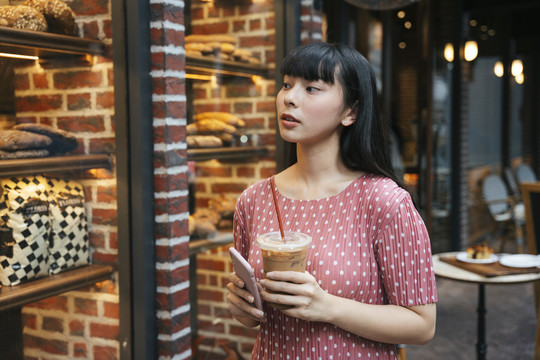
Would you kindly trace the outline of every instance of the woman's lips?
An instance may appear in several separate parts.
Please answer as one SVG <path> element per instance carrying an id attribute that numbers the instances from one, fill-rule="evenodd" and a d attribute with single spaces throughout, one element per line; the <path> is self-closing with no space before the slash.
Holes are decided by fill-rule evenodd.
<path id="1" fill-rule="evenodd" d="M 300 123 L 295 117 L 289 114 L 282 114 L 280 118 L 281 118 L 282 124 L 286 126 L 295 126 Z"/>

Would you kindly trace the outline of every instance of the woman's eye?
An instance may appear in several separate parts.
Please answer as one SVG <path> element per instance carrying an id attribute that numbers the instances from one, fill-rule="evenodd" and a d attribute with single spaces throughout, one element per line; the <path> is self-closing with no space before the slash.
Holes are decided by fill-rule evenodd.
<path id="1" fill-rule="evenodd" d="M 287 89 L 291 87 L 290 84 L 286 83 L 283 83 L 282 86 L 282 88 Z"/>
<path id="2" fill-rule="evenodd" d="M 305 89 L 309 92 L 315 92 L 319 91 L 319 89 L 315 87 L 311 86 L 309 86 Z"/>

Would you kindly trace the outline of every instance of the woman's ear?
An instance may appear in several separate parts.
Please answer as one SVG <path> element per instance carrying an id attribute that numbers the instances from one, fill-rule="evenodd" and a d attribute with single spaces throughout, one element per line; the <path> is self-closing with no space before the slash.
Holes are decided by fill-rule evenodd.
<path id="1" fill-rule="evenodd" d="M 342 123 L 344 126 L 348 126 L 352 124 L 356 121 L 357 111 L 357 101 L 349 110 L 349 111 L 346 116 L 342 121 Z"/>

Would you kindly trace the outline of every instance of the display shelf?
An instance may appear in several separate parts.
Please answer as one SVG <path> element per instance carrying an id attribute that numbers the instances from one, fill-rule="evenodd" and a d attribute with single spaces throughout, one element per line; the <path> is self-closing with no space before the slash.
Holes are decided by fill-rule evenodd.
<path id="1" fill-rule="evenodd" d="M 189 252 L 190 256 L 195 255 L 199 253 L 219 247 L 232 244 L 233 240 L 233 234 L 231 230 L 227 232 L 218 232 L 213 236 L 209 238 L 205 239 L 196 239 L 190 240 L 189 245 Z"/>
<path id="2" fill-rule="evenodd" d="M 44 173 L 60 172 L 80 170 L 86 170 L 100 168 L 111 169 L 111 161 L 109 156 L 104 154 L 91 154 L 87 155 L 83 154 L 81 155 L 72 155 L 37 158 L 0 160 L 0 176 L 24 175 Z"/>
<path id="3" fill-rule="evenodd" d="M 11 286 L 5 286 L 0 288 L 0 311 L 6 310 L 19 307 L 25 304 L 37 301 L 69 291 L 92 285 L 97 282 L 111 279 L 114 269 L 111 265 L 92 264 L 90 265 L 70 270 L 57 274 L 48 276 L 17 285 Z"/>
<path id="4" fill-rule="evenodd" d="M 193 74 L 200 74 L 205 75 L 220 74 L 225 75 L 251 77 L 255 75 L 263 77 L 272 77 L 273 70 L 267 66 L 255 64 L 243 63 L 227 60 L 221 60 L 210 57 L 186 55 L 186 71 Z"/>
<path id="5" fill-rule="evenodd" d="M 213 159 L 220 160 L 246 159 L 248 158 L 265 156 L 269 154 L 269 148 L 262 146 L 257 146 L 255 147 L 231 147 L 209 148 L 188 149 L 188 160 L 195 161 L 204 161 Z"/>
<path id="6" fill-rule="evenodd" d="M 51 58 L 60 57 L 64 58 L 67 55 L 77 56 L 88 55 L 105 55 L 106 47 L 104 43 L 96 40 L 85 39 L 71 36 L 34 31 L 15 29 L 7 27 L 0 27 L 0 52 L 14 54 L 37 56 L 41 58 Z"/>

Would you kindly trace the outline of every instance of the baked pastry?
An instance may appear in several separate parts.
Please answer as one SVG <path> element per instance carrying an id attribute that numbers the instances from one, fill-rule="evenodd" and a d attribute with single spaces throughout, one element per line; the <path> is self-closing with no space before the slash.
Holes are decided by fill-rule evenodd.
<path id="1" fill-rule="evenodd" d="M 10 151 L 0 150 L 0 159 L 14 159 L 33 158 L 37 158 L 46 157 L 50 155 L 49 151 L 45 149 L 30 149 L 26 150 L 20 150 Z"/>
<path id="2" fill-rule="evenodd" d="M 493 249 L 488 246 L 484 244 L 478 244 L 480 245 L 475 245 L 467 248 L 467 255 L 469 259 L 489 259 L 491 255 L 494 252 Z"/>
<path id="3" fill-rule="evenodd" d="M 195 115 L 195 120 L 200 121 L 206 119 L 216 119 L 224 122 L 230 125 L 240 128 L 245 126 L 245 122 L 238 117 L 232 114 L 225 112 L 203 112 Z"/>
<path id="4" fill-rule="evenodd" d="M 71 8 L 67 4 L 60 0 L 27 0 L 22 4 L 31 7 L 39 11 L 46 19 L 48 27 L 48 32 L 66 35 L 74 35 L 76 32 L 75 16 Z"/>
<path id="5" fill-rule="evenodd" d="M 7 26 L 15 29 L 39 31 L 44 32 L 48 30 L 47 21 L 40 11 L 32 7 L 23 5 L 15 5 L 13 6 L 7 5 L 5 6 L 0 6 L 0 18 L 3 19 Z"/>
<path id="6" fill-rule="evenodd" d="M 49 137 L 51 139 L 51 143 L 47 146 L 43 146 L 52 153 L 64 153 L 77 149 L 78 143 L 76 136 L 69 132 L 46 125 L 42 124 L 28 123 L 14 125 L 13 129 L 42 135 Z"/>
<path id="7" fill-rule="evenodd" d="M 9 129 L 0 131 L 0 150 L 14 151 L 17 150 L 38 149 L 45 148 L 51 145 L 52 141 L 50 137 L 43 135 L 39 134 L 31 133 L 25 131 Z"/>
<path id="8" fill-rule="evenodd" d="M 223 146 L 223 141 L 219 137 L 211 135 L 188 135 L 186 138 L 187 145 L 191 148 L 204 148 L 219 147 Z"/>
<path id="9" fill-rule="evenodd" d="M 232 36 L 224 34 L 211 34 L 207 35 L 201 34 L 193 34 L 185 36 L 185 43 L 208 43 L 213 42 L 226 43 L 235 44 L 237 39 Z"/>

